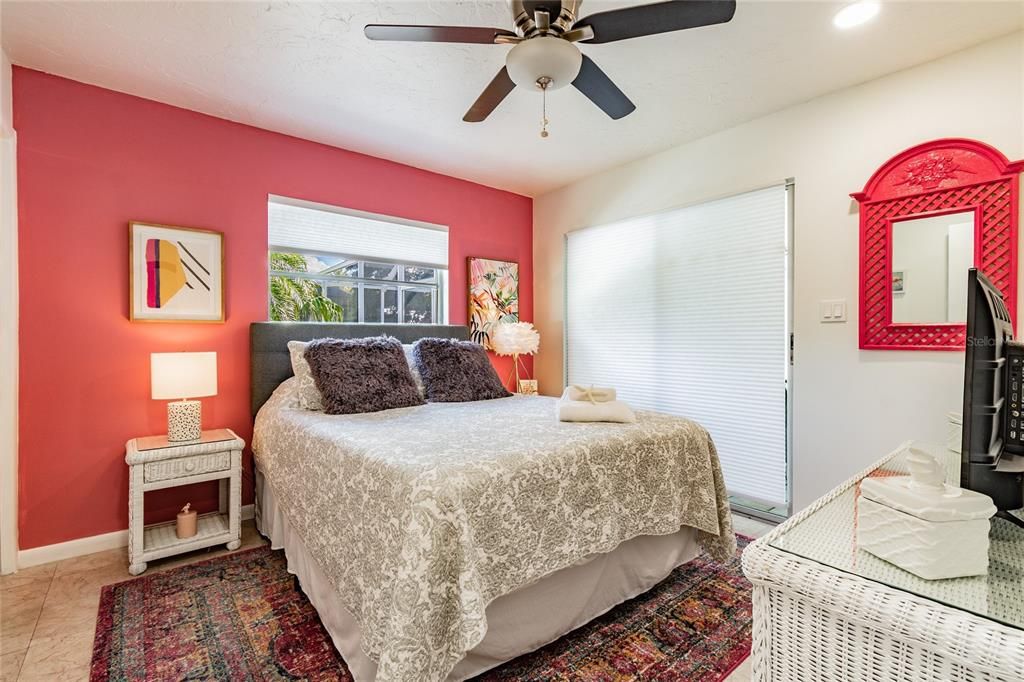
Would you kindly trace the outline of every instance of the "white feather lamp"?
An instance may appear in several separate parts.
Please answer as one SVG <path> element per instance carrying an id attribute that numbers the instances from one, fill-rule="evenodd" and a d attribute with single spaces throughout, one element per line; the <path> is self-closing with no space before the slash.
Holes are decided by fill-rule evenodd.
<path id="1" fill-rule="evenodd" d="M 529 322 L 518 322 L 514 323 L 502 323 L 497 326 L 491 338 L 492 345 L 496 354 L 506 356 L 511 355 L 513 359 L 517 392 L 520 388 L 520 376 L 519 371 L 521 355 L 531 355 L 537 352 L 539 345 L 539 333 Z"/>

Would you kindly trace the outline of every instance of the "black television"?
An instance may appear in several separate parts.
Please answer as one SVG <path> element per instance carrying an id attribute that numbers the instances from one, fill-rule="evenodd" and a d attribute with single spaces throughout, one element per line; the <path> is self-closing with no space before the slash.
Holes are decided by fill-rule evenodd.
<path id="1" fill-rule="evenodd" d="M 998 516 L 1024 527 L 1024 521 L 1008 512 L 1024 507 L 1024 473 L 997 470 L 1001 460 L 1024 453 L 1024 420 L 1020 406 L 1024 386 L 1018 385 L 1024 361 L 1024 344 L 1014 342 L 1012 322 L 1001 292 L 978 269 L 970 268 L 968 275 L 968 290 L 960 485 L 965 488 L 991 496 L 999 512 Z M 1017 374 L 1011 377 L 1010 364 L 1018 365 Z"/>

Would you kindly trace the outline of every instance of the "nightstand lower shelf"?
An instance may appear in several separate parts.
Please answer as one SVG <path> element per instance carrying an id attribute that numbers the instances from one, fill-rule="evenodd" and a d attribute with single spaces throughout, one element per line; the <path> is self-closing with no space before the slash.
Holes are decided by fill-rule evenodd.
<path id="1" fill-rule="evenodd" d="M 180 540 L 176 535 L 176 521 L 145 526 L 143 533 L 143 549 L 141 559 L 141 566 L 136 567 L 139 573 L 145 570 L 145 563 L 151 561 L 186 552 L 201 549 L 220 544 L 225 544 L 229 550 L 237 549 L 241 541 L 231 532 L 229 514 L 215 512 L 198 516 L 197 535 Z"/>
<path id="2" fill-rule="evenodd" d="M 176 522 L 163 523 L 146 526 L 144 530 L 143 551 L 144 561 L 163 557 L 168 549 L 172 550 L 171 554 L 182 551 L 185 545 L 195 545 L 203 547 L 229 541 L 232 537 L 230 531 L 228 515 L 215 512 L 199 516 L 196 535 L 180 540 L 176 535 Z"/>

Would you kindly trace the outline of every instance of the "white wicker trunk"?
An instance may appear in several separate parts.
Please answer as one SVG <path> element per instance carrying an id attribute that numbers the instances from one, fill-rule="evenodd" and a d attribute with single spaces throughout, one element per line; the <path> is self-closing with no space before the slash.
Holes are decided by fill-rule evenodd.
<path id="1" fill-rule="evenodd" d="M 893 682 L 912 681 L 957 682 L 1021 682 L 1024 678 L 1024 630 L 969 611 L 998 607 L 1000 616 L 1024 610 L 1024 573 L 1016 586 L 1003 584 L 985 603 L 976 583 L 949 581 L 934 585 L 937 593 L 949 595 L 961 608 L 954 608 L 915 593 L 853 574 L 772 546 L 777 540 L 843 496 L 843 501 L 857 498 L 850 493 L 862 478 L 890 463 L 903 452 L 903 447 L 852 479 L 749 546 L 742 556 L 744 572 L 754 585 L 752 670 L 754 682 Z M 837 551 L 858 552 L 850 538 L 853 528 L 834 524 L 835 532 L 820 532 L 821 544 L 837 544 Z M 894 574 L 896 584 L 915 586 L 916 576 Z M 1024 551 L 1024 531 L 1019 546 Z M 871 557 L 863 562 L 879 561 Z"/>

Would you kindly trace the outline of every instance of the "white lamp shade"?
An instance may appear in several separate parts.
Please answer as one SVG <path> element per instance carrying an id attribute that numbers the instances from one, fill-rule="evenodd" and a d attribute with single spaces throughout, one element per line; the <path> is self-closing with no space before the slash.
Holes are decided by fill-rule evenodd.
<path id="1" fill-rule="evenodd" d="M 152 399 L 182 399 L 217 395 L 217 368 L 215 352 L 181 352 L 177 353 L 151 353 L 151 373 Z"/>
<path id="2" fill-rule="evenodd" d="M 548 89 L 553 90 L 569 85 L 578 76 L 582 63 L 582 54 L 576 46 L 560 38 L 548 36 L 535 38 L 519 43 L 508 52 L 506 58 L 506 67 L 510 79 L 520 87 L 536 88 L 538 79 L 542 77 L 550 78 L 552 81 Z"/>
<path id="3" fill-rule="evenodd" d="M 503 323 L 498 325 L 492 336 L 492 345 L 496 353 L 500 355 L 529 355 L 537 352 L 539 345 L 539 333 L 529 322 L 520 322 L 516 323 Z"/>

